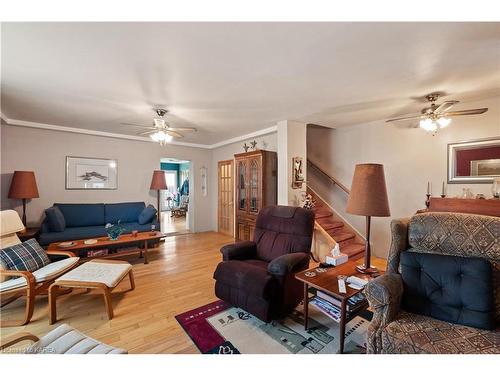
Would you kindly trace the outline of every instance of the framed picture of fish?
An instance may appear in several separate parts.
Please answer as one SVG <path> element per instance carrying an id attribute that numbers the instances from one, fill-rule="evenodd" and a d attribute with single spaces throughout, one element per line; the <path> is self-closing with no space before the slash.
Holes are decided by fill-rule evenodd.
<path id="1" fill-rule="evenodd" d="M 66 156 L 66 190 L 112 190 L 117 189 L 117 161 L 113 159 L 108 159 L 84 157 Z"/>

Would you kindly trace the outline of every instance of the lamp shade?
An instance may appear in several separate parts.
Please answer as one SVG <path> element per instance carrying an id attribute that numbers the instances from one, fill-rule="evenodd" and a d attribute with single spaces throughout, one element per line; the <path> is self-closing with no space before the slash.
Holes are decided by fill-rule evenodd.
<path id="1" fill-rule="evenodd" d="M 12 179 L 8 195 L 8 198 L 19 199 L 23 199 L 38 198 L 39 196 L 34 171 L 15 171 Z"/>
<path id="2" fill-rule="evenodd" d="M 390 211 L 389 206 L 383 165 L 379 164 L 358 164 L 355 168 L 352 184 L 346 208 L 346 212 L 357 215 L 368 216 L 385 217 L 390 216 Z"/>
<path id="3" fill-rule="evenodd" d="M 150 189 L 153 190 L 162 190 L 167 189 L 166 179 L 165 176 L 165 172 L 161 170 L 155 170 L 153 174 Z"/>

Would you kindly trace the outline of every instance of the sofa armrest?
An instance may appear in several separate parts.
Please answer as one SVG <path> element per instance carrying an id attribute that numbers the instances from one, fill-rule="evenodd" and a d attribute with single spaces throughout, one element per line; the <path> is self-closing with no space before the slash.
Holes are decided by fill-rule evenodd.
<path id="1" fill-rule="evenodd" d="M 284 276 L 289 273 L 294 272 L 306 268 L 309 264 L 309 253 L 289 253 L 276 258 L 268 264 L 268 272 L 275 276 Z"/>
<path id="2" fill-rule="evenodd" d="M 256 257 L 256 243 L 252 241 L 242 241 L 223 246 L 220 250 L 223 255 L 223 261 L 234 260 L 239 260 L 252 259 Z"/>
<path id="3" fill-rule="evenodd" d="M 364 289 L 364 293 L 372 309 L 374 314 L 368 330 L 367 346 L 370 353 L 379 353 L 381 349 L 381 333 L 386 325 L 393 321 L 399 312 L 400 308 L 401 299 L 403 292 L 403 284 L 401 275 L 394 273 L 387 273 L 369 282 Z"/>

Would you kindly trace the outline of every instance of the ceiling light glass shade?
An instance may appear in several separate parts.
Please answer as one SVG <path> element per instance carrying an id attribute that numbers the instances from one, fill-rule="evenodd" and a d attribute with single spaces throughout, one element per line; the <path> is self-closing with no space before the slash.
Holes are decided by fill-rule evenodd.
<path id="1" fill-rule="evenodd" d="M 154 123 L 156 127 L 161 128 L 165 126 L 165 121 L 162 119 L 153 119 Z"/>
<path id="2" fill-rule="evenodd" d="M 164 131 L 162 130 L 159 131 L 150 135 L 151 139 L 155 141 L 155 142 L 159 142 L 162 145 L 164 145 L 172 140 L 173 137 Z"/>
<path id="3" fill-rule="evenodd" d="M 437 126 L 436 122 L 429 118 L 425 119 L 420 120 L 419 126 L 423 129 L 430 132 L 431 131 L 435 131 L 437 130 Z"/>
<path id="4" fill-rule="evenodd" d="M 441 117 L 437 120 L 437 124 L 438 123 L 440 128 L 443 128 L 447 126 L 451 123 L 451 119 L 443 117 Z"/>

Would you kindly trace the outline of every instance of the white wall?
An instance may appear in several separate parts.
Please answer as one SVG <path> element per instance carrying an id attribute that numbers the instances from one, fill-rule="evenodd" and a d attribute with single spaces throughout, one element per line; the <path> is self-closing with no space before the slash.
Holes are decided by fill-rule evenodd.
<path id="1" fill-rule="evenodd" d="M 209 188 L 210 186 L 209 196 L 213 205 L 211 218 L 213 225 L 213 230 L 217 230 L 218 190 L 218 184 L 217 180 L 218 176 L 218 161 L 234 159 L 234 155 L 240 153 L 244 153 L 243 145 L 246 141 L 247 145 L 252 141 L 257 140 L 257 148 L 261 149 L 265 149 L 269 151 L 277 151 L 277 132 L 268 134 L 252 138 L 223 146 L 212 150 L 212 163 L 209 172 L 209 176 L 211 176 Z"/>
<path id="2" fill-rule="evenodd" d="M 458 117 L 453 119 L 452 125 L 433 136 L 419 129 L 403 129 L 393 125 L 389 125 L 382 121 L 336 129 L 309 127 L 307 133 L 308 157 L 315 162 L 345 185 L 350 187 L 355 164 L 371 162 L 384 164 L 391 212 L 391 218 L 372 218 L 372 247 L 375 255 L 383 257 L 387 255 L 390 243 L 390 219 L 410 216 L 420 209 L 425 208 L 425 196 L 428 180 L 433 184 L 433 195 L 438 196 L 441 191 L 441 182 L 447 180 L 447 143 L 500 136 L 500 97 L 490 99 L 477 102 L 470 102 L 463 108 L 489 107 L 489 111 L 483 115 Z M 364 234 L 364 218 L 346 214 L 344 209 L 348 198 L 340 189 L 334 187 L 310 168 L 307 178 L 311 185 L 359 230 Z M 463 187 L 469 187 L 474 194 L 481 193 L 491 197 L 491 184 L 449 184 L 448 189 L 448 196 L 455 196 L 461 193 Z"/>
<path id="3" fill-rule="evenodd" d="M 38 224 L 43 216 L 43 210 L 56 202 L 107 202 L 142 201 L 156 205 L 156 191 L 149 190 L 153 170 L 160 168 L 160 158 L 168 157 L 191 161 L 192 172 L 192 214 L 194 231 L 205 231 L 213 229 L 212 210 L 213 195 L 202 197 L 200 189 L 200 167 L 205 166 L 210 168 L 212 152 L 205 149 L 170 145 L 163 147 L 155 143 L 103 137 L 40 129 L 13 126 L 1 124 L 1 209 L 13 208 L 21 212 L 22 207 L 20 200 L 7 199 L 10 182 L 14 170 L 31 170 L 35 171 L 40 198 L 31 200 L 27 206 L 28 224 Z M 65 190 L 65 156 L 81 156 L 116 159 L 118 164 L 118 190 L 89 191 L 79 190 Z M 209 185 L 214 175 L 209 172 Z"/>
<path id="4" fill-rule="evenodd" d="M 283 205 L 288 205 L 297 206 L 301 204 L 302 193 L 307 189 L 304 183 L 300 189 L 292 188 L 293 167 L 292 162 L 293 157 L 303 157 L 303 175 L 307 176 L 307 165 L 306 161 L 307 155 L 307 145 L 306 141 L 307 135 L 306 131 L 307 125 L 304 123 L 288 120 L 284 120 L 277 123 L 278 130 L 277 135 L 278 147 L 278 204 Z"/>

